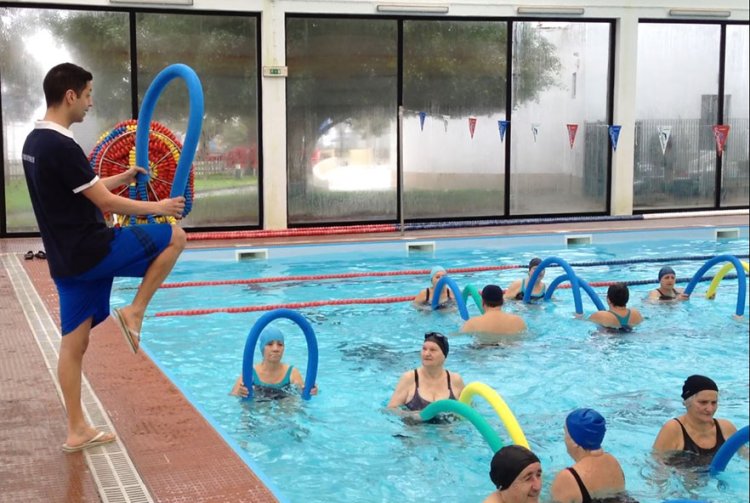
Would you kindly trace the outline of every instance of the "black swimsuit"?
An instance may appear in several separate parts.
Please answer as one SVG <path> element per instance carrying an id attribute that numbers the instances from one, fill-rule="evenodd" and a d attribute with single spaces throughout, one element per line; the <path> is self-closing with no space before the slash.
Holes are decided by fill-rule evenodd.
<path id="1" fill-rule="evenodd" d="M 451 291 L 449 288 L 447 291 L 447 296 L 448 300 L 442 303 L 438 304 L 437 309 L 440 309 L 451 306 L 454 302 L 451 296 Z M 429 286 L 426 290 L 426 299 L 424 303 L 427 305 L 431 305 L 430 298 L 430 290 Z"/>
<path id="2" fill-rule="evenodd" d="M 690 436 L 682 423 L 676 418 L 673 419 L 678 422 L 682 430 L 684 445 L 682 450 L 694 453 L 700 456 L 708 456 L 712 457 L 724 443 L 725 439 L 718 422 L 715 418 L 714 422 L 716 430 L 716 444 L 711 448 L 703 448 L 697 445 Z"/>
<path id="3" fill-rule="evenodd" d="M 664 301 L 669 300 L 674 300 L 678 298 L 676 291 L 672 291 L 676 294 L 672 296 L 665 295 L 661 290 L 657 288 L 656 290 L 659 294 L 660 296 L 658 300 Z"/>
<path id="4" fill-rule="evenodd" d="M 419 393 L 419 378 L 417 369 L 414 369 L 415 385 L 415 392 L 413 397 L 405 405 L 406 408 L 412 411 L 420 411 L 432 403 L 432 402 L 425 400 Z M 455 400 L 456 398 L 451 387 L 450 374 L 448 370 L 446 370 L 447 383 L 449 391 L 449 399 Z"/>
<path id="5" fill-rule="evenodd" d="M 638 503 L 626 494 L 619 494 L 614 496 L 603 498 L 592 499 L 588 491 L 580 477 L 573 467 L 566 468 L 572 475 L 576 481 L 582 496 L 582 503 Z"/>

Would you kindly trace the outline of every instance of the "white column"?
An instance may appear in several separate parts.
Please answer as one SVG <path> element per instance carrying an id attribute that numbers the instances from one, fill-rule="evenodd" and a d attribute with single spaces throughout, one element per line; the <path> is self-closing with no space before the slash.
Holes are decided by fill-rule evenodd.
<path id="1" fill-rule="evenodd" d="M 262 90 L 263 200 L 263 228 L 269 230 L 287 228 L 287 202 L 286 107 L 286 79 L 282 77 L 262 77 Z M 285 19 L 283 7 L 275 0 L 264 0 L 261 16 L 261 66 L 285 66 Z"/>
<path id="2" fill-rule="evenodd" d="M 632 215 L 633 209 L 634 148 L 636 111 L 636 82 L 638 35 L 638 18 L 636 12 L 625 12 L 617 22 L 616 39 L 613 124 L 622 125 L 617 148 L 613 155 L 611 187 L 611 215 Z"/>

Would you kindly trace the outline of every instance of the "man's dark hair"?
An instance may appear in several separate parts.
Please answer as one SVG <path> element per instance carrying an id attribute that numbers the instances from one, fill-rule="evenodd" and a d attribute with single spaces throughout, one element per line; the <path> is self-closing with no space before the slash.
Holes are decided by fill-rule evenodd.
<path id="1" fill-rule="evenodd" d="M 625 307 L 629 299 L 629 290 L 627 286 L 623 283 L 617 283 L 609 287 L 607 294 L 607 298 L 611 301 L 614 306 L 619 307 Z"/>
<path id="2" fill-rule="evenodd" d="M 63 101 L 65 94 L 68 90 L 73 90 L 79 98 L 89 82 L 93 80 L 93 75 L 88 71 L 72 63 L 62 63 L 49 70 L 43 81 L 43 86 L 46 102 L 48 108 L 59 104 Z"/>

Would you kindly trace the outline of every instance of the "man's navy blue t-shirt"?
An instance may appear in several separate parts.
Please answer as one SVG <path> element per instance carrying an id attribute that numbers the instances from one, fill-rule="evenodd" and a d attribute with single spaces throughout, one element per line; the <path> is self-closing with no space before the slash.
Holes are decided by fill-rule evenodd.
<path id="1" fill-rule="evenodd" d="M 23 147 L 23 166 L 34 210 L 46 251 L 52 278 L 64 278 L 78 275 L 93 267 L 109 253 L 113 232 L 106 224 L 101 211 L 81 192 L 97 182 L 98 178 L 91 167 L 83 151 L 66 128 L 50 122 L 38 122 L 35 129 L 28 136 Z"/>

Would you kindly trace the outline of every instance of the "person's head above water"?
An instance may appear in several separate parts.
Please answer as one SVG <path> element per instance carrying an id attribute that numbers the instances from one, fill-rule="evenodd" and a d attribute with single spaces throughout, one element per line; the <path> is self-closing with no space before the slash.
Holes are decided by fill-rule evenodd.
<path id="1" fill-rule="evenodd" d="M 424 342 L 432 342 L 439 346 L 440 349 L 444 356 L 447 357 L 449 352 L 449 344 L 446 336 L 438 332 L 427 332 L 424 336 Z"/>
<path id="2" fill-rule="evenodd" d="M 685 381 L 683 385 L 681 397 L 684 401 L 702 391 L 709 390 L 718 392 L 718 386 L 713 380 L 705 376 L 699 375 L 690 375 Z"/>
<path id="3" fill-rule="evenodd" d="M 440 273 L 446 274 L 446 270 L 441 266 L 437 265 L 432 268 L 430 272 L 430 280 L 432 281 L 437 274 Z"/>
<path id="4" fill-rule="evenodd" d="M 524 447 L 517 445 L 508 445 L 497 451 L 492 459 L 489 475 L 492 482 L 503 495 L 503 502 L 508 495 L 507 501 L 536 501 L 541 491 L 541 466 L 539 458 L 532 452 Z"/>
<path id="5" fill-rule="evenodd" d="M 660 269 L 658 273 L 658 280 L 661 281 L 664 276 L 669 275 L 675 276 L 675 272 L 673 268 L 669 266 L 665 266 Z"/>
<path id="6" fill-rule="evenodd" d="M 608 288 L 607 294 L 607 298 L 614 306 L 619 307 L 625 307 L 629 299 L 629 290 L 627 286 L 623 283 L 616 283 Z"/>
<path id="7" fill-rule="evenodd" d="M 270 343 L 276 341 L 284 343 L 284 335 L 277 327 L 268 326 L 264 328 L 259 337 L 258 343 L 258 347 L 261 355 L 264 355 L 264 351 L 266 346 Z"/>
<path id="8" fill-rule="evenodd" d="M 566 417 L 566 431 L 575 444 L 586 450 L 592 451 L 600 449 L 606 432 L 606 423 L 604 418 L 595 410 L 588 408 L 581 408 L 573 411 Z"/>
<path id="9" fill-rule="evenodd" d="M 481 296 L 484 304 L 489 307 L 495 307 L 502 306 L 504 298 L 502 288 L 496 285 L 489 284 L 485 286 L 481 292 Z"/>

